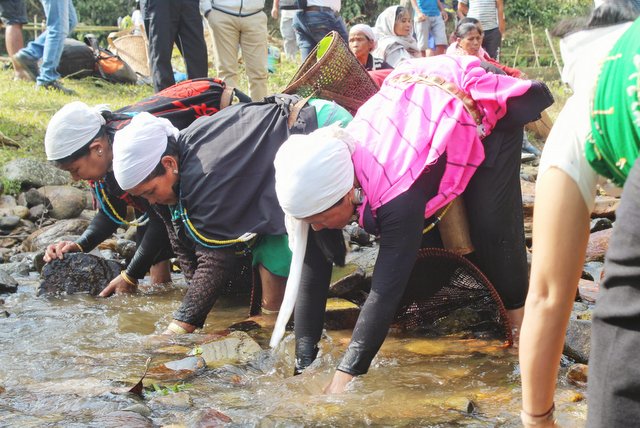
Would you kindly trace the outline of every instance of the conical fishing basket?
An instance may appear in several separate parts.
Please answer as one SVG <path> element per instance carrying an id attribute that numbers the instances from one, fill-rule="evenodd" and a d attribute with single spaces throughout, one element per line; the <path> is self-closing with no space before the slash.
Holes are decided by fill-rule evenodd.
<path id="1" fill-rule="evenodd" d="M 342 37 L 337 32 L 332 31 L 319 42 L 298 70 L 286 88 L 283 92 L 287 94 L 297 94 L 303 97 L 315 96 L 321 98 L 334 101 L 349 111 L 354 114 L 361 105 L 377 92 L 379 88 L 349 49 Z"/>
<path id="2" fill-rule="evenodd" d="M 426 327 L 434 328 L 443 334 L 462 331 L 494 331 L 502 334 L 510 346 L 513 342 L 511 328 L 505 308 L 496 290 L 483 273 L 467 259 L 449 251 L 437 248 L 422 248 L 419 253 L 404 295 L 395 318 L 395 325 L 406 330 L 413 330 Z"/>
<path id="3" fill-rule="evenodd" d="M 109 49 L 127 63 L 135 72 L 144 77 L 151 76 L 148 53 L 148 42 L 143 28 L 139 28 L 136 34 L 130 29 L 108 34 L 108 39 Z"/>

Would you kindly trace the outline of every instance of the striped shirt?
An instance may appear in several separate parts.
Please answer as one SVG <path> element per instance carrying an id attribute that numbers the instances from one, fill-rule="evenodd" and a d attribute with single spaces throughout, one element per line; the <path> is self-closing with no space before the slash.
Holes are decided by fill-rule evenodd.
<path id="1" fill-rule="evenodd" d="M 498 27 L 498 20 L 496 0 L 460 0 L 460 3 L 466 4 L 469 8 L 467 15 L 467 17 L 475 18 L 479 20 L 484 31 L 492 30 Z"/>

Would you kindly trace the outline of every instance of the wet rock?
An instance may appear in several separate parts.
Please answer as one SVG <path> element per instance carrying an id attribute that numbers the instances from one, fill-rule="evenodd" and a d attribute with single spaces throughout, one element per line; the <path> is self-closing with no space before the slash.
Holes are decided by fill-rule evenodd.
<path id="1" fill-rule="evenodd" d="M 590 225 L 590 231 L 591 233 L 596 232 L 602 230 L 608 229 L 612 227 L 613 223 L 610 219 L 606 218 L 596 218 L 591 220 Z"/>
<path id="2" fill-rule="evenodd" d="M 445 402 L 445 406 L 449 409 L 461 412 L 470 414 L 474 412 L 476 408 L 475 403 L 471 400 L 465 397 L 450 397 Z"/>
<path id="3" fill-rule="evenodd" d="M 151 415 L 151 409 L 148 407 L 142 404 L 135 404 L 133 405 L 123 409 L 123 411 L 135 412 L 136 413 L 142 416 L 146 417 L 150 417 Z"/>
<path id="4" fill-rule="evenodd" d="M 564 353 L 565 354 L 579 363 L 588 363 L 590 348 L 591 321 L 575 319 L 570 319 L 565 338 Z"/>
<path id="5" fill-rule="evenodd" d="M 37 221 L 42 218 L 42 217 L 48 213 L 48 211 L 45 206 L 46 205 L 40 204 L 29 208 L 29 216 L 28 218 L 33 221 Z"/>
<path id="6" fill-rule="evenodd" d="M 39 273 L 40 273 L 45 265 L 44 258 L 45 252 L 46 251 L 42 250 L 41 251 L 35 252 L 32 263 L 33 263 L 34 270 Z"/>
<path id="7" fill-rule="evenodd" d="M 115 247 L 115 251 L 124 259 L 130 261 L 136 251 L 136 243 L 133 241 L 125 239 L 117 239 Z"/>
<path id="8" fill-rule="evenodd" d="M 593 217 L 607 217 L 611 218 L 615 216 L 615 213 L 620 203 L 620 199 L 610 196 L 597 196 L 595 199 L 595 205 L 591 215 Z"/>
<path id="9" fill-rule="evenodd" d="M 568 381 L 575 385 L 582 386 L 586 386 L 588 378 L 588 365 L 582 364 L 573 364 L 569 369 L 566 376 Z"/>
<path id="10" fill-rule="evenodd" d="M 217 366 L 230 363 L 239 363 L 246 362 L 254 358 L 262 349 L 255 340 L 252 339 L 247 333 L 240 331 L 234 331 L 228 335 L 210 342 L 204 343 L 198 346 L 197 350 L 208 366 Z"/>
<path id="11" fill-rule="evenodd" d="M 26 206 L 29 208 L 39 205 L 50 206 L 50 202 L 48 198 L 43 195 L 37 190 L 32 188 L 20 194 L 18 198 L 18 204 Z"/>
<path id="12" fill-rule="evenodd" d="M 351 267 L 351 269 L 345 271 L 346 275 L 334 281 L 330 284 L 329 293 L 329 297 L 338 297 L 346 295 L 356 289 L 361 289 L 366 281 L 366 275 L 363 268 L 353 265 L 346 265 L 343 269 Z M 338 268 L 334 268 L 335 272 Z"/>
<path id="13" fill-rule="evenodd" d="M 30 271 L 33 270 L 33 264 L 28 260 L 23 260 L 23 261 L 0 264 L 0 270 L 5 272 L 11 275 L 24 276 L 28 276 Z"/>
<path id="14" fill-rule="evenodd" d="M 351 329 L 354 327 L 358 317 L 360 309 L 356 304 L 344 299 L 338 298 L 328 298 L 325 313 L 325 327 L 329 330 L 334 330 Z"/>
<path id="15" fill-rule="evenodd" d="M 587 248 L 585 260 L 586 262 L 597 261 L 604 261 L 604 258 L 613 229 L 609 228 L 611 229 L 602 230 L 591 234 L 589 240 Z"/>
<path id="16" fill-rule="evenodd" d="M 122 268 L 118 263 L 89 254 L 79 253 L 67 253 L 63 260 L 58 259 L 46 264 L 42 270 L 41 276 L 42 280 L 37 292 L 38 295 L 52 295 L 62 293 L 70 294 L 79 293 L 88 293 L 92 295 L 97 295 L 119 274 Z"/>
<path id="17" fill-rule="evenodd" d="M 581 299 L 587 302 L 591 303 L 595 303 L 598 297 L 598 292 L 600 291 L 600 287 L 594 282 L 587 279 L 581 279 L 578 283 L 578 293 Z"/>
<path id="18" fill-rule="evenodd" d="M 45 186 L 38 189 L 39 192 L 50 200 L 52 207 L 49 211 L 50 217 L 57 219 L 68 219 L 77 217 L 84 209 L 86 198 L 85 192 L 79 189 L 69 186 Z"/>
<path id="19" fill-rule="evenodd" d="M 19 240 L 14 238 L 0 238 L 0 247 L 8 249 L 13 247 L 19 243 Z"/>
<path id="20" fill-rule="evenodd" d="M 50 226 L 44 227 L 31 234 L 23 243 L 23 251 L 38 251 L 45 248 L 48 245 L 60 240 L 66 236 L 78 235 L 82 234 L 89 224 L 88 220 L 74 219 L 65 220 L 59 221 Z"/>
<path id="21" fill-rule="evenodd" d="M 8 180 L 20 182 L 23 188 L 30 187 L 39 187 L 47 185 L 63 185 L 71 182 L 71 178 L 69 173 L 61 170 L 48 163 L 26 158 L 21 158 L 9 162 L 4 166 L 2 175 Z"/>
<path id="22" fill-rule="evenodd" d="M 225 425 L 229 423 L 233 422 L 231 418 L 217 410 L 213 409 L 209 409 L 200 413 L 195 419 L 193 423 L 193 428 L 217 428 Z"/>
<path id="23" fill-rule="evenodd" d="M 8 262 L 10 257 L 13 252 L 14 251 L 10 248 L 8 248 L 0 247 L 0 263 L 3 263 Z"/>
<path id="24" fill-rule="evenodd" d="M 160 396 L 153 398 L 149 403 L 153 405 L 158 405 L 165 408 L 190 409 L 193 405 L 193 401 L 189 394 L 185 392 L 178 392 L 176 393 L 169 393 L 168 395 Z"/>
<path id="25" fill-rule="evenodd" d="M 206 367 L 205 360 L 199 356 L 191 356 L 180 360 L 172 361 L 149 368 L 145 379 L 145 383 L 172 382 L 182 381 L 191 377 L 198 371 Z"/>
<path id="26" fill-rule="evenodd" d="M 9 318 L 10 317 L 10 313 L 4 310 L 1 310 L 0 313 L 0 318 L 5 319 L 5 318 Z"/>
<path id="27" fill-rule="evenodd" d="M 16 206 L 17 204 L 16 200 L 13 196 L 9 195 L 0 195 L 0 208 L 12 208 Z"/>
<path id="28" fill-rule="evenodd" d="M 370 234 L 360 227 L 358 223 L 354 222 L 343 229 L 343 232 L 346 232 L 349 241 L 354 243 L 360 246 L 365 246 L 370 245 L 373 238 Z"/>
<path id="29" fill-rule="evenodd" d="M 152 421 L 136 412 L 120 410 L 122 411 L 115 411 L 99 417 L 92 422 L 91 426 L 94 426 L 108 428 L 119 428 L 123 427 L 134 428 L 149 428 L 153 427 Z"/>
<path id="30" fill-rule="evenodd" d="M 16 293 L 18 286 L 18 282 L 8 273 L 3 270 L 0 270 L 0 293 Z"/>
<path id="31" fill-rule="evenodd" d="M 9 215 L 7 216 L 0 217 L 0 229 L 7 230 L 11 230 L 17 226 L 20 222 L 21 218 L 17 216 Z"/>

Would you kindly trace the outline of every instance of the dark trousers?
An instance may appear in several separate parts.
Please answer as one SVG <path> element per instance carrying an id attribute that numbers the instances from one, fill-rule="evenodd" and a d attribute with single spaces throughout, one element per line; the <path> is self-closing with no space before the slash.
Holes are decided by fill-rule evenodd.
<path id="1" fill-rule="evenodd" d="M 157 92 L 175 84 L 171 59 L 174 43 L 177 45 L 185 60 L 187 74 L 189 79 L 207 77 L 208 71 L 207 51 L 203 31 L 202 19 L 199 12 L 199 5 L 198 0 L 141 0 L 141 10 L 144 16 L 145 26 L 149 41 L 149 60 L 151 68 L 154 90 Z"/>
<path id="2" fill-rule="evenodd" d="M 482 46 L 487 53 L 494 59 L 498 59 L 499 52 L 501 45 L 502 39 L 502 35 L 498 27 L 484 32 L 484 36 Z"/>
<path id="3" fill-rule="evenodd" d="M 640 163 L 636 161 L 625 184 L 620 206 L 616 213 L 617 218 L 605 260 L 605 277 L 598 297 L 593 319 L 589 367 L 587 427 L 623 427 L 636 426 L 640 418 L 640 364 L 638 364 L 640 351 Z"/>

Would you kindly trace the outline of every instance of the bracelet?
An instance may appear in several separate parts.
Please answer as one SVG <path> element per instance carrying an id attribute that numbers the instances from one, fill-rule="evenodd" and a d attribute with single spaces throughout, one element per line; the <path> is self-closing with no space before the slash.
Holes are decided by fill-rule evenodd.
<path id="1" fill-rule="evenodd" d="M 279 314 L 279 310 L 269 310 L 262 307 L 261 310 L 262 314 L 267 315 Z"/>
<path id="2" fill-rule="evenodd" d="M 81 250 L 79 251 L 84 253 L 84 250 L 81 245 L 76 242 L 73 243 Z"/>
<path id="3" fill-rule="evenodd" d="M 555 422 L 554 416 L 555 404 L 554 402 L 549 410 L 542 414 L 534 415 L 527 412 L 523 409 L 521 410 L 520 415 L 523 425 L 528 426 L 535 426 L 544 424 L 550 422 Z"/>
<path id="4" fill-rule="evenodd" d="M 136 287 L 137 285 L 137 280 L 131 277 L 127 274 L 125 270 L 123 270 L 120 275 L 124 280 L 127 283 L 132 286 Z"/>
<path id="5" fill-rule="evenodd" d="M 185 334 L 189 333 L 188 331 L 174 321 L 173 321 L 167 326 L 167 330 L 169 330 L 177 334 Z"/>

